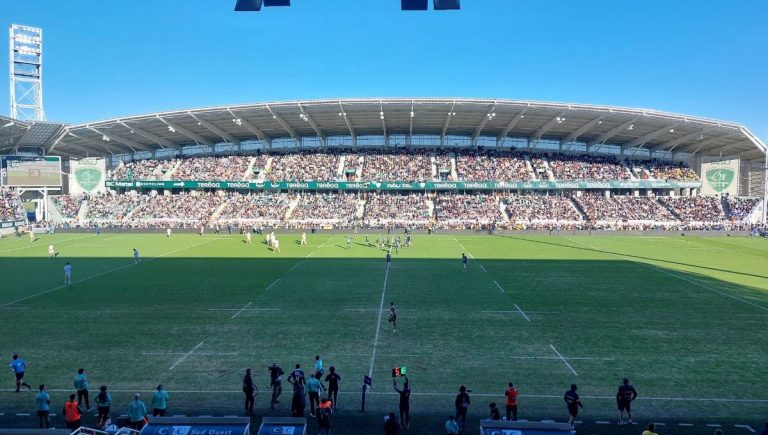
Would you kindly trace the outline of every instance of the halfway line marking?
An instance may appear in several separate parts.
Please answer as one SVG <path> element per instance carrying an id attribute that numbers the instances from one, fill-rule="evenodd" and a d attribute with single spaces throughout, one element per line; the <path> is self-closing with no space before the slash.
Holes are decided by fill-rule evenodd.
<path id="1" fill-rule="evenodd" d="M 568 362 L 557 350 L 552 344 L 549 344 L 550 348 L 556 353 L 559 358 L 570 370 L 575 376 L 578 376 L 578 374 L 574 369 Z"/>
<path id="2" fill-rule="evenodd" d="M 183 361 L 202 345 L 203 345 L 204 341 L 202 341 L 197 345 L 190 351 L 185 354 L 170 367 L 169 370 L 172 370 L 179 364 Z"/>
<path id="3" fill-rule="evenodd" d="M 384 283 L 382 287 L 382 291 L 379 310 L 377 325 L 374 340 L 370 364 L 368 374 L 369 377 L 372 377 L 372 373 L 374 368 L 376 355 L 380 332 L 381 319 L 382 317 L 385 298 L 388 279 L 388 275 L 390 268 L 390 263 L 387 263 L 385 271 Z"/>

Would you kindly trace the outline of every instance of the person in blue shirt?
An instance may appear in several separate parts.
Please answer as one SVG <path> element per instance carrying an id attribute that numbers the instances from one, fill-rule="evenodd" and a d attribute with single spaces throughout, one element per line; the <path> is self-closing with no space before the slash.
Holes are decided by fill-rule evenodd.
<path id="1" fill-rule="evenodd" d="M 36 396 L 35 399 L 37 411 L 37 415 L 39 419 L 39 428 L 50 428 L 50 422 L 49 418 L 50 412 L 50 398 L 49 394 L 45 390 L 45 385 L 41 384 L 39 387 L 39 392 Z"/>
<path id="2" fill-rule="evenodd" d="M 133 399 L 128 408 L 128 415 L 130 423 L 130 428 L 136 430 L 141 430 L 144 425 L 147 412 L 146 406 L 143 401 L 140 400 L 140 394 L 135 394 Z"/>
<path id="3" fill-rule="evenodd" d="M 19 392 L 21 386 L 26 386 L 30 392 L 31 390 L 31 386 L 23 381 L 24 376 L 27 365 L 23 359 L 19 358 L 17 354 L 12 355 L 12 360 L 9 365 L 13 371 L 15 375 L 16 383 L 16 388 L 15 392 Z"/>
<path id="4" fill-rule="evenodd" d="M 84 368 L 79 368 L 76 375 L 74 379 L 74 386 L 76 390 L 77 394 L 77 399 L 78 403 L 85 403 L 86 407 L 86 412 L 91 410 L 89 398 L 87 377 L 84 373 Z"/>
<path id="5" fill-rule="evenodd" d="M 159 384 L 156 389 L 153 395 L 152 402 L 153 409 L 152 413 L 153 417 L 160 416 L 165 416 L 166 411 L 167 407 L 167 403 L 169 399 L 169 396 L 167 392 L 164 388 L 162 384 Z"/>

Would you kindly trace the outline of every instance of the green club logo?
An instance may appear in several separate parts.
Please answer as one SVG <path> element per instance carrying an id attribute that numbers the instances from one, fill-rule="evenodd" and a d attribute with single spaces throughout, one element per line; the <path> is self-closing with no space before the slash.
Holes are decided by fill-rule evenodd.
<path id="1" fill-rule="evenodd" d="M 716 193 L 723 193 L 733 182 L 735 178 L 735 170 L 728 168 L 713 168 L 706 171 L 705 176 L 708 183 Z"/>
<path id="2" fill-rule="evenodd" d="M 95 168 L 78 168 L 75 172 L 75 178 L 80 187 L 85 191 L 89 192 L 94 190 L 99 184 L 102 178 L 102 174 L 100 170 Z"/>

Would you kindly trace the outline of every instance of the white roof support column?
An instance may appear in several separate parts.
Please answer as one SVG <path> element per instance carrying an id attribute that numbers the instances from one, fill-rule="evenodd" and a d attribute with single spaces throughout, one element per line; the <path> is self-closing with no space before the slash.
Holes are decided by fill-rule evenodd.
<path id="1" fill-rule="evenodd" d="M 635 139 L 624 145 L 622 148 L 631 148 L 636 147 L 640 148 L 648 142 L 659 136 L 672 130 L 677 126 L 681 124 L 681 122 L 677 122 L 672 124 L 671 124 L 653 131 Z"/>
<path id="2" fill-rule="evenodd" d="M 124 151 L 118 149 L 114 150 L 107 146 L 106 142 L 102 141 L 94 141 L 77 135 L 71 132 L 68 132 L 69 135 L 76 138 L 81 140 L 95 147 L 96 149 L 103 148 L 108 151 L 112 155 L 114 155 L 114 151 L 117 151 L 119 153 Z"/>
<path id="3" fill-rule="evenodd" d="M 508 134 L 517 124 L 520 120 L 524 118 L 526 113 L 530 106 L 525 108 L 519 113 L 509 122 L 498 136 L 497 139 L 497 147 L 503 146 Z"/>
<path id="4" fill-rule="evenodd" d="M 629 120 L 612 129 L 595 139 L 591 140 L 587 143 L 587 151 L 589 152 L 591 147 L 595 145 L 601 145 L 622 131 L 627 130 L 637 121 L 637 118 L 633 118 Z"/>
<path id="5" fill-rule="evenodd" d="M 409 122 L 409 127 L 408 146 L 412 145 L 413 133 L 413 121 L 415 116 L 414 107 L 414 102 L 415 101 L 411 100 L 411 106 Z"/>
<path id="6" fill-rule="evenodd" d="M 279 115 L 275 113 L 269 105 L 265 105 L 265 106 L 272 116 L 290 136 L 293 140 L 296 146 L 299 147 L 301 146 L 301 141 L 299 136 L 293 128 Z"/>
<path id="7" fill-rule="evenodd" d="M 492 105 L 475 130 L 472 136 L 472 147 L 476 147 L 478 140 L 483 129 L 487 123 L 489 121 L 495 117 L 495 108 L 497 103 L 494 101 L 493 105 Z"/>
<path id="8" fill-rule="evenodd" d="M 352 138 L 353 146 L 356 147 L 357 145 L 357 137 L 356 133 L 346 112 L 341 101 L 338 102 L 341 111 L 341 115 L 343 118 Z"/>
<path id="9" fill-rule="evenodd" d="M 67 143 L 62 140 L 58 141 L 61 145 L 66 147 L 75 149 L 86 153 L 86 155 L 89 155 L 95 152 L 91 149 L 72 144 Z"/>
<path id="10" fill-rule="evenodd" d="M 87 127 L 91 130 L 103 136 L 121 143 L 129 147 L 135 152 L 137 149 L 145 151 L 153 151 L 150 147 L 146 146 L 114 134 L 109 134 L 92 127 Z"/>
<path id="11" fill-rule="evenodd" d="M 456 102 L 455 103 L 455 99 L 452 103 L 443 125 L 440 138 L 440 145 L 442 146 L 444 145 L 446 133 L 450 123 L 451 117 L 456 115 L 455 114 L 454 110 Z"/>
<path id="12" fill-rule="evenodd" d="M 233 116 L 233 120 L 232 120 L 235 124 L 244 126 L 249 132 L 259 138 L 262 142 L 266 143 L 268 147 L 271 147 L 271 138 L 258 128 L 249 121 L 236 112 L 230 109 L 227 109 L 229 113 Z"/>
<path id="13" fill-rule="evenodd" d="M 687 141 L 700 137 L 716 127 L 711 127 L 685 135 L 680 137 L 663 143 L 650 148 L 651 151 L 664 150 L 672 151 L 680 144 Z"/>
<path id="14" fill-rule="evenodd" d="M 51 146 L 47 151 L 47 152 L 51 153 L 66 135 L 67 135 L 68 131 L 65 127 L 56 137 L 53 141 Z"/>
<path id="15" fill-rule="evenodd" d="M 379 103 L 380 105 L 380 119 L 382 123 L 383 132 L 384 138 L 384 144 L 387 145 L 388 143 L 387 129 L 386 125 L 384 112 L 383 109 L 383 103 L 380 99 Z"/>
<path id="16" fill-rule="evenodd" d="M 560 113 L 560 114 L 553 118 L 536 131 L 535 133 L 528 138 L 529 143 L 529 147 L 533 143 L 535 147 L 538 143 L 543 135 L 548 131 L 555 125 L 564 122 L 566 112 L 564 111 Z"/>
<path id="17" fill-rule="evenodd" d="M 306 112 L 304 108 L 301 103 L 298 103 L 298 106 L 301 112 L 302 119 L 309 123 L 315 132 L 321 143 L 321 146 L 325 147 L 326 143 L 326 136 L 312 118 Z"/>
<path id="18" fill-rule="evenodd" d="M 240 146 L 240 141 L 211 123 L 203 119 L 198 115 L 188 112 L 188 114 L 200 124 L 213 133 L 220 137 L 226 142 L 239 146 Z"/>
<path id="19" fill-rule="evenodd" d="M 161 137 L 154 134 L 133 126 L 121 121 L 118 122 L 133 133 L 137 134 L 155 143 L 162 148 L 170 148 L 179 150 L 180 146 L 169 140 Z"/>
<path id="20" fill-rule="evenodd" d="M 183 135 L 192 140 L 199 145 L 199 144 L 203 144 L 209 146 L 212 150 L 216 144 L 214 142 L 199 135 L 170 121 L 169 121 L 158 115 L 157 118 L 164 123 L 171 129 L 178 132 Z"/>
<path id="21" fill-rule="evenodd" d="M 590 121 L 570 134 L 565 138 L 561 141 L 561 145 L 569 145 L 565 150 L 570 150 L 574 142 L 582 135 L 594 126 L 602 122 L 606 115 L 600 115 L 600 116 Z"/>

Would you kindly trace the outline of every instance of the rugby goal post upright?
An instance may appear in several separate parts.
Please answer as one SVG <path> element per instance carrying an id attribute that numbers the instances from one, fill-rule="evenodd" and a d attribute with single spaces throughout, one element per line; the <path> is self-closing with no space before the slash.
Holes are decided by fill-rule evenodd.
<path id="1" fill-rule="evenodd" d="M 35 121 L 40 122 L 45 120 L 43 105 L 42 80 L 42 29 L 38 28 L 12 24 L 9 33 L 9 66 L 11 117 L 23 121 Z"/>

